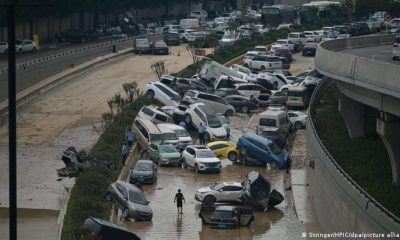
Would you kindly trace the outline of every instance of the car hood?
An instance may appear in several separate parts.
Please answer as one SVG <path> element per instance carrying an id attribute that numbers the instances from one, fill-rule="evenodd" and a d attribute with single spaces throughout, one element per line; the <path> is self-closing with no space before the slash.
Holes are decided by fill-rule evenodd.
<path id="1" fill-rule="evenodd" d="M 215 128 L 213 128 L 209 127 L 210 130 L 213 135 L 220 136 L 226 135 L 227 133 L 224 127 L 222 126 L 221 127 Z"/>
<path id="2" fill-rule="evenodd" d="M 187 136 L 189 137 L 178 137 L 180 143 L 181 142 L 193 141 L 191 137 Z"/>
<path id="3" fill-rule="evenodd" d="M 152 175 L 152 171 L 141 171 L 135 170 L 133 169 L 131 174 L 132 174 L 136 176 L 148 176 Z"/>
<path id="4" fill-rule="evenodd" d="M 130 202 L 130 205 L 135 208 L 138 212 L 150 214 L 152 214 L 152 209 L 148 206 L 150 205 L 145 205 L 132 202 Z"/>
<path id="5" fill-rule="evenodd" d="M 210 192 L 213 190 L 209 187 L 201 187 L 203 188 L 199 188 L 197 191 L 197 192 L 202 193 Z"/>
<path id="6" fill-rule="evenodd" d="M 198 161 L 201 162 L 213 163 L 214 162 L 220 162 L 219 158 L 215 157 L 211 158 L 197 158 Z"/>
<path id="7" fill-rule="evenodd" d="M 174 158 L 181 157 L 180 153 L 178 152 L 163 152 L 159 154 L 161 158 Z"/>

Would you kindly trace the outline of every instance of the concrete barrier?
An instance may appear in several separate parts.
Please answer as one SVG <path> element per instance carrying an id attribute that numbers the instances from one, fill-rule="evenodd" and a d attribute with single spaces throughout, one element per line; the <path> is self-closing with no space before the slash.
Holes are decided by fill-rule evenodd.
<path id="1" fill-rule="evenodd" d="M 393 64 L 382 62 L 367 58 L 352 55 L 347 53 L 335 52 L 341 50 L 353 48 L 358 48 L 391 44 L 394 38 L 394 35 L 377 35 L 375 36 L 370 36 L 329 41 L 322 43 L 318 46 L 315 63 L 316 69 L 325 75 L 335 79 L 359 86 L 391 96 L 400 98 L 400 85 L 398 82 L 398 78 L 400 75 L 400 67 Z"/>
<path id="2" fill-rule="evenodd" d="M 324 233 L 342 232 L 367 233 L 378 233 L 387 234 L 393 232 L 399 233 L 400 227 L 400 219 L 394 215 L 373 198 L 366 192 L 343 170 L 329 153 L 319 138 L 313 123 L 312 114 L 324 91 L 329 84 L 334 84 L 334 80 L 324 79 L 315 91 L 311 100 L 306 132 L 307 144 L 307 159 L 314 161 L 314 168 L 308 171 L 310 186 L 313 197 L 313 204 L 318 221 Z M 386 235 L 375 239 L 387 239 Z"/>

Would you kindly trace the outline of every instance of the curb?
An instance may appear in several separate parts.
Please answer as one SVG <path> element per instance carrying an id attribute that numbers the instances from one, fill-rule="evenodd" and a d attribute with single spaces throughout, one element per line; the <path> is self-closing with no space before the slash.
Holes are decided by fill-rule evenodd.
<path id="1" fill-rule="evenodd" d="M 85 63 L 83 63 L 74 68 L 63 71 L 53 76 L 43 80 L 24 90 L 17 93 L 17 105 L 19 105 L 24 101 L 35 95 L 40 95 L 42 90 L 56 83 L 60 83 L 70 80 L 65 78 L 67 78 L 80 73 L 91 68 L 96 65 L 125 55 L 134 51 L 131 49 L 126 49 L 119 52 L 115 54 L 113 53 L 105 55 L 102 58 L 98 57 Z M 8 100 L 3 100 L 5 101 L 0 102 L 0 114 L 5 114 L 8 110 Z"/>

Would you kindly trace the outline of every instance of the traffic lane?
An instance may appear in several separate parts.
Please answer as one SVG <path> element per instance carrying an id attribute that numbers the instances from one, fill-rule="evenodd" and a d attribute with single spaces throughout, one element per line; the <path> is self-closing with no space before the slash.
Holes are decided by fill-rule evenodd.
<path id="1" fill-rule="evenodd" d="M 347 49 L 340 52 L 347 53 L 357 56 L 368 58 L 375 60 L 389 63 L 397 65 L 400 65 L 400 61 L 392 59 L 392 45 L 386 45 L 382 46 L 375 46 L 371 47 L 359 48 Z"/>

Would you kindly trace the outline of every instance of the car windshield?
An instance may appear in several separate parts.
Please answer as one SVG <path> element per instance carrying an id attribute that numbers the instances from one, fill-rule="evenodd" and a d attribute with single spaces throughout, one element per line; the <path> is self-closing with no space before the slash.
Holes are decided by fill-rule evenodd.
<path id="1" fill-rule="evenodd" d="M 175 133 L 163 133 L 163 140 L 177 140 L 177 137 Z"/>
<path id="2" fill-rule="evenodd" d="M 162 141 L 163 139 L 163 135 L 161 134 L 150 134 L 150 139 L 152 142 L 155 141 Z"/>
<path id="3" fill-rule="evenodd" d="M 179 137 L 188 137 L 189 135 L 186 130 L 182 129 L 183 130 L 179 129 L 177 130 L 175 130 L 176 136 Z"/>
<path id="4" fill-rule="evenodd" d="M 196 152 L 196 156 L 199 158 L 212 158 L 217 156 L 210 150 L 201 150 Z"/>
<path id="5" fill-rule="evenodd" d="M 138 171 L 151 171 L 152 169 L 152 164 L 150 163 L 140 163 L 140 162 L 136 164 L 134 169 Z"/>
<path id="6" fill-rule="evenodd" d="M 275 119 L 261 118 L 259 122 L 259 125 L 262 126 L 266 126 L 275 127 L 276 125 L 276 121 Z"/>
<path id="7" fill-rule="evenodd" d="M 147 199 L 146 199 L 144 194 L 142 193 L 144 192 L 138 191 L 129 191 L 129 201 L 139 204 L 146 205 L 148 204 Z"/>
<path id="8" fill-rule="evenodd" d="M 162 144 L 164 145 L 159 145 L 158 149 L 159 149 L 160 152 L 166 153 L 170 153 L 175 152 L 177 151 L 175 147 L 173 145 L 167 144 Z"/>
<path id="9" fill-rule="evenodd" d="M 208 126 L 212 128 L 218 128 L 222 126 L 220 119 L 217 117 L 212 115 L 208 115 L 207 118 L 208 122 Z"/>
<path id="10" fill-rule="evenodd" d="M 213 217 L 222 218 L 232 218 L 233 214 L 233 212 L 231 211 L 222 211 L 216 210 L 212 215 Z"/>
<path id="11" fill-rule="evenodd" d="M 272 143 L 268 144 L 268 148 L 271 150 L 272 154 L 276 155 L 277 154 L 281 153 L 282 151 L 275 143 L 271 142 Z"/>

